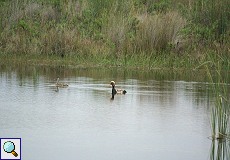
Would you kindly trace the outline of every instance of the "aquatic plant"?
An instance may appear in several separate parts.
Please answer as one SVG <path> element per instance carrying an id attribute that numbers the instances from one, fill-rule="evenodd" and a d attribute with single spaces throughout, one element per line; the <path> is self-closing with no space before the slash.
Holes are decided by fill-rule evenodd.
<path id="1" fill-rule="evenodd" d="M 210 81 L 213 85 L 213 90 L 215 97 L 215 106 L 211 108 L 211 124 L 212 138 L 221 140 L 224 139 L 229 139 L 230 127 L 230 114 L 229 87 L 229 83 L 230 76 L 228 72 L 230 68 L 230 64 L 228 61 L 228 64 L 226 68 L 221 68 L 220 62 L 212 58 L 210 58 L 210 63 L 206 63 L 205 65 L 210 79 Z"/>
<path id="2" fill-rule="evenodd" d="M 230 138 L 228 134 L 229 134 L 230 129 L 229 125 L 229 116 L 230 118 L 229 111 L 230 105 L 229 103 L 223 95 L 219 95 L 219 97 L 216 97 L 216 103 L 215 107 L 212 108 L 211 112 L 211 116 L 212 134 L 212 138 L 215 139 L 221 139 Z"/>

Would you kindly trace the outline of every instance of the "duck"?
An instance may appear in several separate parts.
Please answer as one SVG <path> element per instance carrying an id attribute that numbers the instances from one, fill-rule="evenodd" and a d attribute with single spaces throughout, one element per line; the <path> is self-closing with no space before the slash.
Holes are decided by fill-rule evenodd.
<path id="1" fill-rule="evenodd" d="M 69 85 L 65 83 L 61 83 L 59 82 L 59 78 L 57 78 L 57 80 L 55 84 L 56 87 L 68 87 Z"/>
<path id="2" fill-rule="evenodd" d="M 110 85 L 112 85 L 112 95 L 111 100 L 114 100 L 114 97 L 117 92 L 115 88 L 115 83 L 116 82 L 112 81 L 111 80 Z"/>
<path id="3" fill-rule="evenodd" d="M 115 89 L 115 81 L 111 81 L 110 84 L 111 86 L 112 84 L 112 95 L 115 94 L 113 95 L 118 94 L 125 94 L 128 92 L 126 90 L 122 89 Z"/>
<path id="4" fill-rule="evenodd" d="M 126 94 L 128 92 L 126 90 L 120 89 L 116 89 L 118 95 L 119 94 Z"/>

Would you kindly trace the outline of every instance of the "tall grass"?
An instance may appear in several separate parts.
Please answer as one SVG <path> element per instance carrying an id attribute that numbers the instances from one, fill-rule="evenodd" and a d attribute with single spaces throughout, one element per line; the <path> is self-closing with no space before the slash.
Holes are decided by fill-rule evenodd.
<path id="1" fill-rule="evenodd" d="M 31 40 L 39 43 L 40 53 L 44 51 L 50 52 L 56 52 L 56 47 L 51 42 L 43 46 L 42 42 L 45 35 L 52 35 L 48 38 L 54 39 L 54 43 L 61 39 L 64 41 L 69 41 L 69 37 L 64 34 L 70 32 L 75 33 L 71 35 L 81 38 L 79 35 L 87 36 L 92 39 L 96 38 L 107 40 L 114 44 L 107 46 L 113 49 L 114 45 L 118 53 L 125 48 L 130 48 L 128 45 L 133 44 L 142 50 L 146 50 L 151 51 L 160 48 L 164 48 L 175 39 L 176 35 L 183 26 L 185 21 L 183 19 L 178 13 L 172 11 L 165 14 L 150 15 L 146 15 L 144 19 L 137 9 L 136 11 L 133 1 L 117 1 L 113 0 L 103 1 L 87 1 L 83 2 L 75 1 L 55 1 L 55 3 L 44 3 L 47 5 L 44 5 L 39 1 L 22 0 L 24 1 L 14 1 L 6 5 L 6 18 L 2 21 L 3 27 L 3 34 L 1 38 L 4 48 L 3 52 L 9 52 L 9 49 L 16 50 L 12 46 L 23 48 L 17 52 L 23 52 L 30 48 L 30 42 Z M 55 44 L 65 50 L 65 45 L 61 46 L 59 42 Z M 49 48 L 55 48 L 54 50 L 47 50 L 47 46 L 51 45 Z M 77 51 L 73 49 L 72 51 Z"/>
<path id="2" fill-rule="evenodd" d="M 171 11 L 172 12 L 165 13 L 163 14 L 161 13 L 153 15 L 139 15 L 138 18 L 140 22 L 136 37 L 135 42 L 134 42 L 138 49 L 138 50 L 143 51 L 150 52 L 153 50 L 160 50 L 160 51 L 164 50 L 171 44 L 175 44 L 179 41 L 180 41 L 179 37 L 180 37 L 179 33 L 186 23 L 186 20 L 182 18 L 182 17 L 179 13 Z"/>
<path id="3" fill-rule="evenodd" d="M 230 105 L 228 101 L 226 101 L 222 95 L 219 95 L 219 98 L 216 98 L 216 103 L 215 107 L 212 108 L 211 113 L 211 119 L 212 137 L 214 139 L 222 139 L 229 138 L 229 116 L 230 118 L 229 112 L 230 114 L 229 109 Z"/>
<path id="4" fill-rule="evenodd" d="M 214 93 L 216 96 L 216 101 L 215 105 L 211 110 L 211 122 L 212 138 L 215 139 L 224 139 L 229 138 L 230 132 L 230 105 L 229 96 L 230 92 L 229 87 L 230 74 L 228 72 L 230 68 L 230 62 L 229 60 L 227 66 L 224 71 L 220 64 L 220 62 L 215 62 L 215 59 L 211 58 L 209 62 L 210 62 L 211 65 L 213 69 L 214 66 L 214 70 L 210 68 L 208 64 L 206 66 L 207 72 L 209 76 L 210 80 L 213 85 L 213 89 Z"/>
<path id="5" fill-rule="evenodd" d="M 185 0 L 187 1 L 165 0 L 161 1 L 157 0 L 76 0 L 63 1 L 59 0 L 52 0 L 48 1 L 42 0 L 17 0 L 11 1 L 0 2 L 0 11 L 1 15 L 0 20 L 0 54 L 33 54 L 42 55 L 89 56 L 104 55 L 107 59 L 114 58 L 115 61 L 124 61 L 124 65 L 130 63 L 131 56 L 142 55 L 150 68 L 156 64 L 154 56 L 161 56 L 158 58 L 170 56 L 187 57 L 192 63 L 207 61 L 206 50 L 209 49 L 214 54 L 223 54 L 228 55 L 230 50 L 229 45 L 230 40 L 228 36 L 230 32 L 229 27 L 229 17 L 228 0 L 221 0 L 220 4 L 218 0 L 212 0 L 214 6 L 206 0 Z M 171 61 L 167 64 L 181 66 Z"/>

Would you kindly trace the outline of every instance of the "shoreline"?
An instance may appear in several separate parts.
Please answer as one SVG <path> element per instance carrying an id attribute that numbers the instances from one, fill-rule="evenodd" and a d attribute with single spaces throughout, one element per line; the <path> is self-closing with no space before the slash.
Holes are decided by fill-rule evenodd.
<path id="1" fill-rule="evenodd" d="M 67 56 L 63 58 L 57 55 L 27 55 L 19 54 L 21 55 L 12 54 L 8 54 L 8 55 L 0 53 L 0 60 L 1 58 L 0 64 L 4 65 L 13 64 L 35 65 L 40 66 L 38 65 L 45 66 L 64 66 L 74 68 L 118 68 L 129 69 L 136 70 L 134 69 L 143 70 L 172 70 L 170 69 L 177 70 L 193 70 L 197 66 L 197 61 L 192 61 L 192 66 L 191 63 L 183 66 L 187 62 L 189 61 L 188 57 L 179 57 L 169 56 L 165 59 L 161 56 L 157 56 L 152 60 L 148 57 L 140 55 L 133 56 L 125 62 L 124 58 L 119 58 L 114 60 L 105 56 L 88 57 L 78 56 Z M 179 62 L 181 63 L 176 63 Z"/>
<path id="2" fill-rule="evenodd" d="M 216 63 L 219 61 L 221 69 L 225 69 L 230 63 L 227 58 L 220 57 L 218 58 L 210 58 L 210 55 L 200 60 L 198 59 L 192 58 L 189 55 L 179 56 L 170 55 L 170 54 L 164 56 L 156 55 L 152 59 L 152 56 L 138 55 L 134 55 L 127 58 L 122 57 L 115 59 L 108 57 L 108 55 L 95 55 L 81 56 L 83 55 L 75 56 L 67 56 L 63 58 L 58 55 L 47 55 L 17 54 L 19 55 L 13 54 L 0 54 L 0 64 L 4 65 L 13 64 L 18 64 L 44 66 L 63 66 L 73 68 L 118 68 L 136 70 L 134 69 L 143 70 L 166 70 L 164 71 L 171 70 L 183 71 L 186 70 L 202 70 L 207 68 L 205 67 L 214 68 Z M 225 59 L 225 61 L 222 60 Z"/>

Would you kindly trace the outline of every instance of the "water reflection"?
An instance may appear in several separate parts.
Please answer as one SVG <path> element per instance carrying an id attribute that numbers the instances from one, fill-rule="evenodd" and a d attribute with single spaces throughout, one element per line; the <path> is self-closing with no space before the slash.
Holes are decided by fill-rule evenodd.
<path id="1" fill-rule="evenodd" d="M 79 159 L 99 159 L 104 160 L 108 159 L 131 160 L 143 159 L 147 160 L 154 159 L 176 160 L 180 159 L 193 160 L 193 159 L 200 160 L 206 159 L 209 155 L 210 142 L 206 137 L 210 135 L 209 118 L 209 106 L 213 105 L 213 97 L 210 86 L 207 82 L 204 74 L 191 71 L 187 72 L 140 71 L 136 71 L 116 69 L 78 68 L 38 66 L 25 66 L 0 66 L 0 103 L 0 137 L 22 137 L 25 145 L 24 159 L 75 159 L 70 153 L 76 153 Z M 110 101 L 111 95 L 111 87 L 109 83 L 112 80 L 116 81 L 116 87 L 127 90 L 127 95 L 117 95 L 113 101 Z M 64 82 L 70 85 L 66 88 L 60 88 L 55 85 L 58 76 Z M 71 146 L 68 152 L 63 152 L 63 146 Z M 38 150 L 39 158 L 33 155 L 33 150 Z M 54 144 L 54 148 L 42 147 L 45 144 L 49 145 Z M 51 153 L 55 151 L 57 154 L 53 157 Z"/>
<path id="2" fill-rule="evenodd" d="M 94 79 L 101 79 L 101 77 L 107 77 L 117 78 L 115 79 L 111 79 L 118 82 L 121 80 L 126 79 L 135 79 L 142 80 L 153 79 L 159 81 L 181 81 L 179 80 L 187 81 L 202 82 L 206 82 L 208 81 L 208 77 L 206 76 L 205 71 L 186 71 L 180 70 L 182 71 L 152 70 L 154 71 L 134 70 L 130 71 L 125 69 L 117 68 L 108 69 L 108 68 L 104 69 L 94 68 L 80 68 L 76 70 L 75 68 L 70 68 L 62 66 L 56 67 L 48 66 L 50 67 L 42 66 L 35 66 L 17 65 L 13 66 L 3 65 L 0 64 L 0 71 L 3 72 L 7 71 L 8 73 L 12 72 L 16 72 L 19 79 L 24 77 L 33 77 L 34 81 L 38 80 L 39 75 L 49 75 L 50 78 L 54 79 L 58 78 L 57 77 L 58 74 L 60 78 L 63 77 L 77 76 L 82 77 L 94 77 Z"/>
<path id="3" fill-rule="evenodd" d="M 230 141 L 226 140 L 227 141 L 221 141 L 213 140 L 211 146 L 210 156 L 210 160 L 229 160 L 230 156 Z"/>

